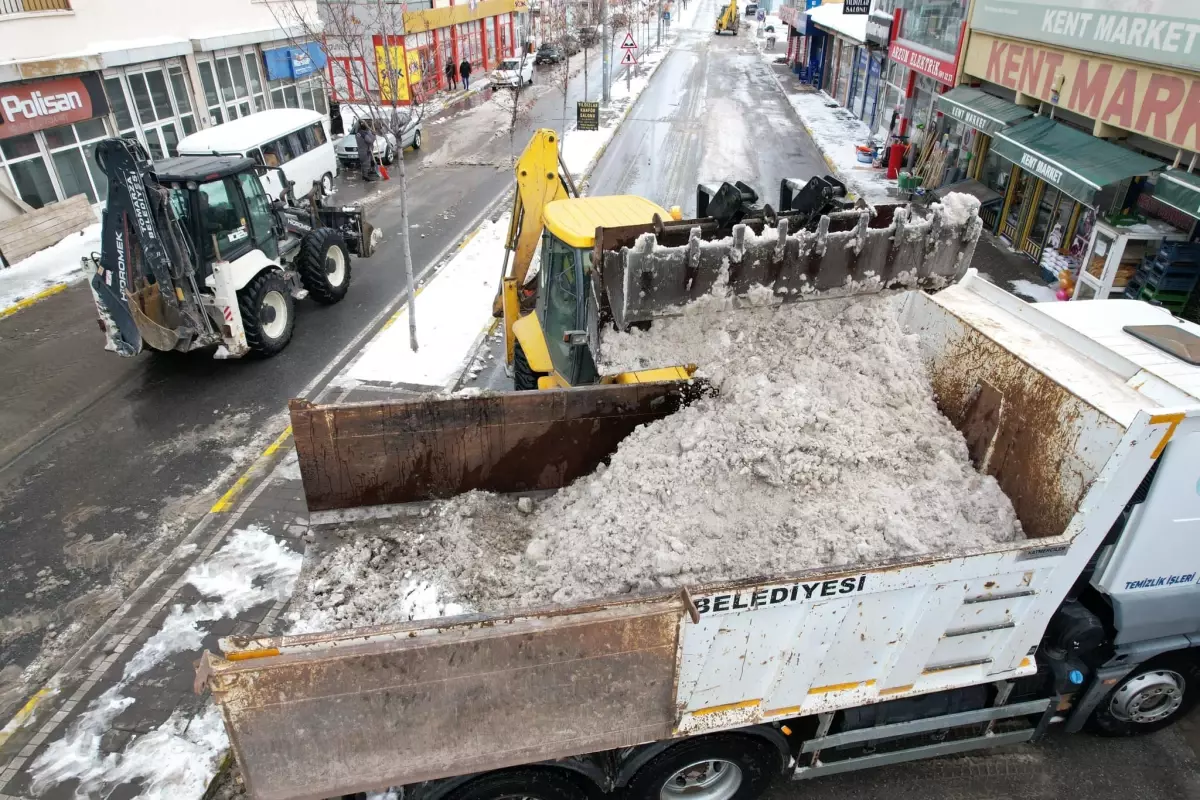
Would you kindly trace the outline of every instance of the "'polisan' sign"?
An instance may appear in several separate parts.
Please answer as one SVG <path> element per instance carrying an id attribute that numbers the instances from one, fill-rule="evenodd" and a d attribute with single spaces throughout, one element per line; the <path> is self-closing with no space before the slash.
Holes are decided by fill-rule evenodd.
<path id="1" fill-rule="evenodd" d="M 0 140 L 108 114 L 108 107 L 99 78 L 93 74 L 79 76 L 70 76 L 28 83 L 6 85 L 0 88 Z"/>

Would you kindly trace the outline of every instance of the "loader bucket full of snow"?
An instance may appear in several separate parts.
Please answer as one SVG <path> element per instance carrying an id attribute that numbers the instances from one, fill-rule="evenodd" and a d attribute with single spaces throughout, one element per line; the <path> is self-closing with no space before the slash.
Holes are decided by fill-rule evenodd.
<path id="1" fill-rule="evenodd" d="M 620 329 L 679 312 L 683 306 L 717 290 L 741 298 L 757 287 L 765 287 L 784 302 L 811 299 L 821 296 L 871 293 L 891 289 L 939 289 L 961 278 L 969 266 L 982 225 L 978 217 L 978 201 L 966 195 L 951 194 L 942 202 L 923 208 L 893 205 L 822 215 L 815 230 L 789 230 L 789 218 L 768 216 L 734 226 L 727 235 L 683 222 L 664 225 L 655 230 L 609 229 L 598 243 L 602 260 L 600 296 L 607 296 L 612 320 Z"/>

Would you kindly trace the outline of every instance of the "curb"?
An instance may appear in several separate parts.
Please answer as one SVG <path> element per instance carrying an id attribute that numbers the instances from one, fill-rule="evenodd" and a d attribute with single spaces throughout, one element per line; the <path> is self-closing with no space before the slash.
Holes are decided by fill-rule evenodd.
<path id="1" fill-rule="evenodd" d="M 0 319 L 5 319 L 37 303 L 42 300 L 62 292 L 70 285 L 66 282 L 59 282 L 48 287 L 34 294 L 0 310 Z"/>

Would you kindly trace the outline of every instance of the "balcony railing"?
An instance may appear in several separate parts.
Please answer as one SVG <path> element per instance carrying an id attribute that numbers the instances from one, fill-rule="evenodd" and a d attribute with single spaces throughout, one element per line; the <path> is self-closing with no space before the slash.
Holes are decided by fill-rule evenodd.
<path id="1" fill-rule="evenodd" d="M 0 18 L 12 15 L 64 11 L 71 11 L 70 0 L 0 0 Z"/>

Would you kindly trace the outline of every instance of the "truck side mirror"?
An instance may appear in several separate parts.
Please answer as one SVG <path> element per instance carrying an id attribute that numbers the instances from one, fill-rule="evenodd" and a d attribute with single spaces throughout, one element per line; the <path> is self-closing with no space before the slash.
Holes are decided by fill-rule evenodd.
<path id="1" fill-rule="evenodd" d="M 586 331 L 582 330 L 571 330 L 563 332 L 563 341 L 571 347 L 587 346 L 588 342 L 588 336 Z"/>

